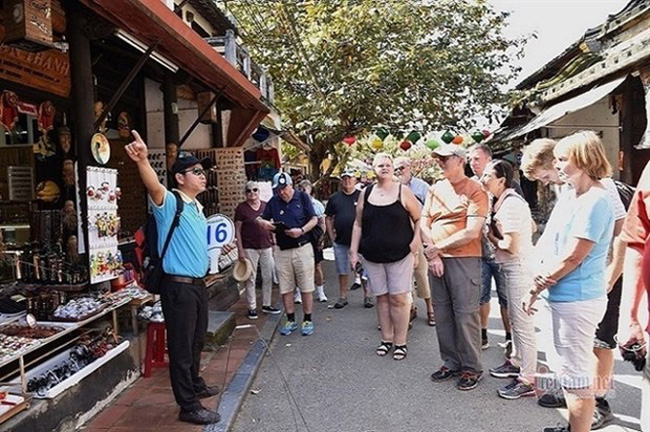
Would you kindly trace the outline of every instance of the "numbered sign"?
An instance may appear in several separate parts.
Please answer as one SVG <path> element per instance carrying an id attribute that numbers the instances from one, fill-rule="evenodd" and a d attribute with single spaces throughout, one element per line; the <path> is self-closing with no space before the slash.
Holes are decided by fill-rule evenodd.
<path id="1" fill-rule="evenodd" d="M 207 220 L 207 232 L 208 254 L 210 261 L 210 274 L 218 273 L 218 262 L 221 251 L 224 246 L 233 242 L 235 235 L 235 229 L 233 221 L 225 215 L 219 214 L 211 215 Z"/>

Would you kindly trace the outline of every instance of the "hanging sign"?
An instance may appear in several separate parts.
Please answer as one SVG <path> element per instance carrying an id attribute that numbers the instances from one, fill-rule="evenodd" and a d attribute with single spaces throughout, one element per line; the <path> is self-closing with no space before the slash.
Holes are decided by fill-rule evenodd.
<path id="1" fill-rule="evenodd" d="M 233 221 L 228 217 L 222 214 L 216 214 L 211 216 L 207 220 L 207 231 L 208 253 L 210 261 L 210 268 L 209 273 L 214 274 L 218 273 L 218 265 L 219 257 L 224 246 L 230 244 L 234 241 L 235 233 L 235 229 Z"/>

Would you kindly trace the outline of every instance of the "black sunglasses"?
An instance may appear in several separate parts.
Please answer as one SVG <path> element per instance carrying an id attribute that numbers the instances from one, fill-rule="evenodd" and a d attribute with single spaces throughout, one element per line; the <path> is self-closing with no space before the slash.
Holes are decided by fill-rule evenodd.
<path id="1" fill-rule="evenodd" d="M 195 176 L 199 176 L 204 175 L 202 176 L 207 176 L 207 170 L 200 168 L 197 167 L 190 170 L 187 170 L 181 171 L 181 174 L 191 173 L 195 175 Z"/>
<path id="2" fill-rule="evenodd" d="M 404 170 L 406 168 L 402 166 L 399 167 L 396 167 L 394 170 L 394 172 L 400 172 Z"/>
<path id="3" fill-rule="evenodd" d="M 254 188 L 252 189 L 246 189 L 246 193 L 257 192 L 258 192 L 259 189 L 258 188 Z"/>

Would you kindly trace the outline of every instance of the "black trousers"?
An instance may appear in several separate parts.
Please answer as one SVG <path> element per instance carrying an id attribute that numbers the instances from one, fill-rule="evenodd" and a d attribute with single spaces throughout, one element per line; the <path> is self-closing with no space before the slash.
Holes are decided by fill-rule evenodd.
<path id="1" fill-rule="evenodd" d="M 185 411 L 194 411 L 202 407 L 196 394 L 206 387 L 204 380 L 199 376 L 201 354 L 205 341 L 208 322 L 208 300 L 205 286 L 178 282 L 164 281 L 161 291 L 162 307 L 165 319 L 171 383 L 176 402 Z"/>

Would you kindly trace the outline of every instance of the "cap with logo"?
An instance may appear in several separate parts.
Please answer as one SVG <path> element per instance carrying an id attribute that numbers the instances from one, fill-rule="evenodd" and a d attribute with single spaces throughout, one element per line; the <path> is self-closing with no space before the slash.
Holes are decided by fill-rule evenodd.
<path id="1" fill-rule="evenodd" d="M 452 156 L 454 155 L 465 159 L 466 152 L 465 148 L 455 144 L 445 144 L 440 146 L 433 151 L 434 154 L 445 157 Z"/>
<path id="2" fill-rule="evenodd" d="M 288 174 L 284 172 L 279 172 L 274 175 L 272 183 L 272 188 L 275 189 L 282 189 L 287 186 L 293 184 L 292 179 L 289 174 Z"/>
<path id="3" fill-rule="evenodd" d="M 342 178 L 347 177 L 356 177 L 355 173 L 353 171 L 349 170 L 345 170 L 345 171 L 341 173 L 340 177 Z"/>

